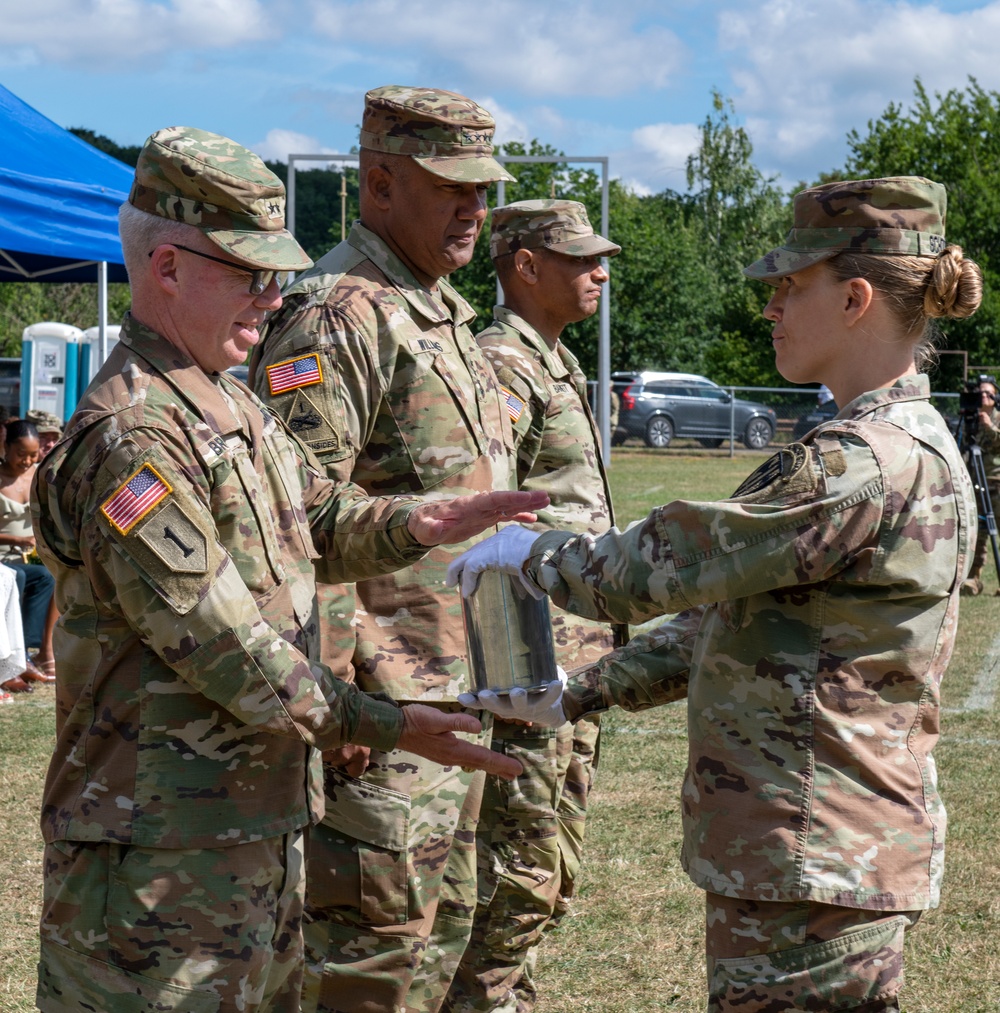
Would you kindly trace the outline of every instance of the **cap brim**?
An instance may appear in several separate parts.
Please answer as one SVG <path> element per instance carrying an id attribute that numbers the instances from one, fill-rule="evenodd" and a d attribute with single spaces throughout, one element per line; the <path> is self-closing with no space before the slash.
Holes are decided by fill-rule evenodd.
<path id="1" fill-rule="evenodd" d="M 775 284 L 784 277 L 829 259 L 842 252 L 841 248 L 822 250 L 798 251 L 785 247 L 778 247 L 742 270 L 746 277 Z"/>
<path id="2" fill-rule="evenodd" d="M 287 229 L 273 232 L 252 232 L 205 229 L 207 237 L 229 254 L 248 266 L 265 270 L 286 271 L 302 271 L 314 265 L 312 260 Z"/>
<path id="3" fill-rule="evenodd" d="M 592 235 L 576 238 L 558 243 L 546 244 L 545 248 L 561 253 L 573 256 L 606 256 L 611 257 L 620 253 L 621 247 L 598 235 Z"/>
<path id="4" fill-rule="evenodd" d="M 412 155 L 413 160 L 434 174 L 456 182 L 483 183 L 490 183 L 502 180 L 508 182 L 516 182 L 516 178 L 506 171 L 502 165 L 490 156 L 455 157 L 451 156 L 420 156 Z"/>

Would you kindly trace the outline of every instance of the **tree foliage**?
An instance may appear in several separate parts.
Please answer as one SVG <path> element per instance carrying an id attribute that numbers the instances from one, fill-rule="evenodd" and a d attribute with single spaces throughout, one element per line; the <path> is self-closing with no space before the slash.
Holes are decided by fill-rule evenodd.
<path id="1" fill-rule="evenodd" d="M 1000 188 L 996 184 L 997 168 L 1000 164 L 1000 93 L 984 90 L 971 76 L 967 88 L 929 95 L 919 78 L 915 82 L 915 96 L 908 110 L 892 102 L 879 119 L 869 121 L 864 135 L 852 130 L 848 136 L 850 154 L 844 172 L 849 179 L 895 175 L 921 175 L 942 183 L 948 188 L 947 239 L 962 246 L 966 254 L 978 262 L 984 275 L 984 300 L 979 312 L 967 320 L 943 321 L 941 348 L 968 351 L 970 366 L 1000 364 L 996 335 L 1000 329 Z M 961 381 L 959 356 L 943 356 L 938 387 L 956 389 Z"/>

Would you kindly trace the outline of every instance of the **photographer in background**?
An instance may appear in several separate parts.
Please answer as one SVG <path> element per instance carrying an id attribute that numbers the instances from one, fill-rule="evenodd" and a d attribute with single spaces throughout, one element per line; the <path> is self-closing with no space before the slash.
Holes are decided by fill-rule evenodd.
<path id="1" fill-rule="evenodd" d="M 993 376 L 981 375 L 979 379 L 980 406 L 976 418 L 977 430 L 975 438 L 983 453 L 982 457 L 986 476 L 986 487 L 991 503 L 995 505 L 1000 495 L 1000 413 L 997 409 L 997 385 Z M 961 595 L 966 596 L 978 596 L 984 591 L 982 573 L 989 549 L 989 537 L 986 525 L 980 523 L 971 571 L 961 587 Z"/>

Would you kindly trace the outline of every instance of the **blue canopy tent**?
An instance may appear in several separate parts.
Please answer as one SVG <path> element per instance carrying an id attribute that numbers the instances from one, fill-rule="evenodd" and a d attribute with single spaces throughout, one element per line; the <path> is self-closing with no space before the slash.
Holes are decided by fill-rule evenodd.
<path id="1" fill-rule="evenodd" d="M 106 263 L 108 280 L 126 281 L 117 226 L 117 207 L 127 198 L 134 170 L 61 128 L 0 86 L 0 281 L 99 281 L 99 265 Z"/>
<path id="2" fill-rule="evenodd" d="M 0 85 L 0 281 L 97 282 L 98 361 L 107 355 L 107 281 L 127 281 L 117 224 L 117 209 L 128 196 L 134 170 L 102 152 L 52 122 Z M 28 392 L 22 389 L 22 409 Z M 22 358 L 22 380 L 26 369 Z M 67 404 L 75 404 L 75 394 Z"/>

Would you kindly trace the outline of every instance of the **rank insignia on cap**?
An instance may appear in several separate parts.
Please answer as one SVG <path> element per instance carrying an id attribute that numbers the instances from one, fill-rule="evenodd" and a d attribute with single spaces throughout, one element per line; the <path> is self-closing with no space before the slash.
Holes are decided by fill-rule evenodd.
<path id="1" fill-rule="evenodd" d="M 271 396 L 310 385 L 322 382 L 322 373 L 317 353 L 285 361 L 266 367 Z"/>
<path id="2" fill-rule="evenodd" d="M 510 417 L 512 422 L 517 422 L 523 411 L 525 404 L 526 403 L 506 388 L 502 387 L 500 389 L 506 403 Z"/>
<path id="3" fill-rule="evenodd" d="M 150 465 L 145 464 L 136 472 L 103 504 L 101 511 L 115 528 L 123 534 L 127 534 L 131 528 L 173 491 L 171 487 Z"/>

